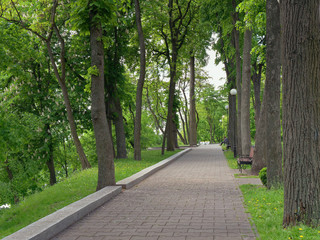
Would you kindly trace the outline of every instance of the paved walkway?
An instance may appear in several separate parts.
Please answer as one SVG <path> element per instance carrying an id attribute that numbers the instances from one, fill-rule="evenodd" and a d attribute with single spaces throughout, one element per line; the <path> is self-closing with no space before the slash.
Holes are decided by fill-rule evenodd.
<path id="1" fill-rule="evenodd" d="M 194 149 L 171 164 L 131 189 L 125 191 L 54 238 L 54 240 L 138 240 L 163 240 L 167 239 L 180 240 L 252 240 L 256 239 L 243 206 L 241 193 L 231 171 L 228 167 L 220 147 L 216 145 L 205 145 Z"/>

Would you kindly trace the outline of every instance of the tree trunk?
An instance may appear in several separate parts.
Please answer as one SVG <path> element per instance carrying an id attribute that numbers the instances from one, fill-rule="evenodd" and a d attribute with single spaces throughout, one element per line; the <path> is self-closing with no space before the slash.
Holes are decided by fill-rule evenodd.
<path id="1" fill-rule="evenodd" d="M 229 144 L 234 152 L 235 152 L 236 146 L 236 115 L 236 100 L 235 96 L 232 96 L 229 91 L 228 96 L 229 108 L 227 109 L 228 119 L 228 130 L 227 135 L 229 140 Z M 232 72 L 234 70 L 235 66 L 234 64 L 235 58 L 229 59 L 225 56 L 224 62 L 226 74 L 227 75 L 228 85 L 231 89 L 236 87 L 236 78 Z M 232 43 L 235 47 L 236 46 L 235 41 L 235 33 L 236 29 L 234 29 L 233 35 L 231 35 Z M 224 42 L 222 37 L 221 38 L 221 46 L 223 50 L 224 48 Z M 222 30 L 221 28 L 220 35 L 222 36 Z"/>
<path id="2" fill-rule="evenodd" d="M 264 105 L 268 104 L 265 101 L 265 91 L 261 109 L 259 120 L 256 126 L 255 144 L 254 155 L 254 160 L 252 164 L 251 174 L 256 175 L 258 175 L 260 171 L 262 168 L 266 167 L 267 157 L 266 148 L 267 150 L 266 131 L 266 109 L 265 111 L 266 106 Z M 281 147 L 281 142 L 280 145 Z"/>
<path id="3" fill-rule="evenodd" d="M 107 120 L 106 113 L 104 90 L 104 48 L 102 38 L 102 28 L 100 23 L 94 20 L 97 15 L 97 11 L 93 6 L 89 13 L 90 19 L 90 36 L 91 58 L 91 66 L 96 68 L 99 72 L 91 75 L 91 101 L 92 99 L 91 113 L 92 119 L 96 142 L 96 149 L 98 161 L 98 178 L 97 191 L 109 185 L 115 185 L 115 178 L 114 161 L 113 146 L 110 132 Z"/>
<path id="4" fill-rule="evenodd" d="M 184 108 L 183 112 L 185 120 L 185 131 L 186 129 L 185 137 L 188 143 L 190 142 L 190 134 L 189 127 L 188 114 L 190 117 L 188 106 L 188 101 L 185 90 L 186 88 L 185 86 L 183 89 L 182 87 L 182 91 L 184 98 L 185 106 L 185 110 Z"/>
<path id="5" fill-rule="evenodd" d="M 161 155 L 164 155 L 165 150 L 165 146 L 167 135 L 167 126 L 166 126 L 163 136 L 163 140 L 162 144 Z"/>
<path id="6" fill-rule="evenodd" d="M 174 121 L 173 125 L 174 129 L 173 128 L 174 133 L 173 131 L 174 140 L 174 144 L 175 148 L 179 148 L 178 141 L 178 131 L 176 123 Z"/>
<path id="7" fill-rule="evenodd" d="M 50 131 L 50 127 L 49 124 L 46 124 L 46 129 L 47 135 L 49 142 L 48 140 L 49 148 L 49 159 L 46 163 L 47 166 L 49 170 L 50 178 L 50 184 L 51 186 L 55 184 L 56 184 L 56 178 L 54 162 L 53 155 L 53 147 L 52 136 Z"/>
<path id="8" fill-rule="evenodd" d="M 284 226 L 295 225 L 300 222 L 308 225 L 319 226 L 320 214 L 320 153 L 319 149 L 320 109 L 320 38 L 319 24 L 320 20 L 319 4 L 319 0 L 302 0 L 298 1 L 288 0 L 281 0 L 281 29 L 283 69 L 283 133 L 284 155 L 284 215 L 283 222 Z"/>
<path id="9" fill-rule="evenodd" d="M 210 144 L 213 144 L 214 143 L 213 132 L 213 125 L 210 121 L 209 123 L 210 131 Z"/>
<path id="10" fill-rule="evenodd" d="M 254 63 L 253 67 L 254 69 L 254 73 L 252 78 L 254 89 L 254 96 L 255 102 L 254 100 L 255 116 L 255 126 L 257 127 L 260 115 L 261 109 L 261 102 L 260 98 L 261 92 L 261 82 L 262 66 L 264 65 L 260 64 Z"/>
<path id="11" fill-rule="evenodd" d="M 175 93 L 176 72 L 177 56 L 178 58 L 177 47 L 175 41 L 176 40 L 172 40 L 172 61 L 170 67 L 170 75 L 169 96 L 168 104 L 167 123 L 167 151 L 174 151 L 175 142 L 174 141 L 174 133 L 173 118 L 174 114 L 173 109 Z"/>
<path id="12" fill-rule="evenodd" d="M 9 166 L 9 162 L 7 158 L 6 159 L 4 162 L 5 170 L 7 172 L 8 178 L 10 182 L 14 180 L 13 179 L 14 177 L 12 172 Z M 15 193 L 14 195 L 14 202 L 15 204 L 19 203 L 19 198 Z M 12 187 L 12 185 L 9 186 Z"/>
<path id="13" fill-rule="evenodd" d="M 267 0 L 266 6 L 267 20 L 267 27 L 266 38 L 267 42 L 266 53 L 266 80 L 265 84 L 266 122 L 266 146 L 267 172 L 267 184 L 268 188 L 277 187 L 282 183 L 282 153 L 281 132 L 280 109 L 281 79 L 280 80 L 281 68 L 281 49 L 280 45 L 281 43 L 280 34 L 281 30 L 280 21 L 280 7 L 277 0 Z"/>
<path id="14" fill-rule="evenodd" d="M 185 139 L 182 135 L 178 129 L 177 128 L 177 133 L 180 139 L 183 143 L 185 145 L 187 145 L 187 143 Z"/>
<path id="15" fill-rule="evenodd" d="M 118 98 L 114 99 L 114 103 L 115 111 L 117 115 L 115 119 L 114 118 L 116 136 L 117 152 L 116 158 L 126 159 L 127 158 L 126 139 L 124 126 L 122 110 L 120 99 L 117 97 Z"/>
<path id="16" fill-rule="evenodd" d="M 232 96 L 231 94 L 229 104 L 229 121 L 230 131 L 229 140 L 231 148 L 233 152 L 236 150 L 236 96 Z"/>
<path id="17" fill-rule="evenodd" d="M 190 61 L 190 118 L 189 122 L 190 142 L 190 146 L 196 146 L 197 144 L 197 138 L 196 119 L 195 109 L 196 107 L 195 88 L 195 57 L 193 56 L 191 56 Z"/>
<path id="18" fill-rule="evenodd" d="M 241 95 L 242 95 L 241 91 L 242 87 L 241 85 L 242 81 L 241 76 L 241 63 L 240 44 L 240 40 L 239 31 L 234 27 L 233 33 L 234 35 L 235 48 L 236 72 L 236 78 L 237 98 L 237 105 L 236 126 L 235 125 L 236 132 L 236 137 L 235 137 L 237 145 L 235 146 L 236 150 L 236 155 L 242 156 L 242 151 L 241 130 Z M 234 9 L 233 20 L 233 24 L 236 25 L 236 23 L 239 19 L 238 13 L 236 10 L 236 8 L 238 4 L 236 0 L 233 0 L 232 4 L 233 4 Z"/>
<path id="19" fill-rule="evenodd" d="M 52 66 L 53 66 L 54 72 L 62 91 L 63 98 L 66 108 L 67 113 L 67 117 L 70 127 L 72 137 L 81 163 L 82 169 L 86 169 L 91 167 L 91 166 L 85 154 L 80 141 L 77 133 L 76 126 L 74 118 L 72 111 L 71 105 L 68 92 L 65 81 L 65 66 L 66 65 L 62 63 L 65 63 L 64 57 L 64 53 L 62 50 L 60 61 L 61 59 L 62 65 L 61 63 L 62 72 L 60 76 L 51 48 L 51 42 L 47 40 L 47 44 L 48 54 L 50 58 Z"/>
<path id="20" fill-rule="evenodd" d="M 182 124 L 183 133 L 183 137 L 185 141 L 184 144 L 186 145 L 188 144 L 186 132 L 185 127 L 186 129 L 186 125 L 183 118 L 181 111 L 181 109 L 179 109 L 179 114 Z"/>
<path id="21" fill-rule="evenodd" d="M 137 28 L 138 30 L 140 54 L 140 75 L 139 80 L 137 85 L 136 102 L 136 113 L 134 129 L 134 159 L 137 160 L 141 160 L 141 146 L 140 142 L 141 130 L 141 121 L 142 101 L 143 87 L 145 79 L 146 65 L 145 47 L 144 36 L 141 21 L 141 16 L 139 0 L 135 0 L 135 11 Z"/>
<path id="22" fill-rule="evenodd" d="M 252 31 L 247 29 L 244 34 L 243 60 L 242 82 L 241 95 L 241 140 L 242 156 L 249 156 L 250 152 L 251 145 L 250 126 L 250 105 L 251 73 L 251 55 L 250 53 L 251 49 L 252 35 Z"/>

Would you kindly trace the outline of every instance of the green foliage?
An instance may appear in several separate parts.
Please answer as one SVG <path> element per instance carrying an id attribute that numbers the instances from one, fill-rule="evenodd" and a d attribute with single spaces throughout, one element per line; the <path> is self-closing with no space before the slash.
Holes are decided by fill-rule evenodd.
<path id="1" fill-rule="evenodd" d="M 145 113 L 142 114 L 141 125 L 141 129 L 142 127 L 141 134 L 141 149 L 146 149 L 147 147 L 151 147 L 156 145 L 160 145 L 162 142 L 162 137 L 157 134 L 154 130 L 155 128 L 152 116 L 150 116 Z"/>
<path id="2" fill-rule="evenodd" d="M 197 107 L 200 120 L 199 123 L 198 134 L 199 138 L 203 141 L 210 141 L 212 137 L 214 137 L 213 141 L 217 142 L 221 142 L 223 137 L 227 135 L 226 133 L 227 129 L 227 113 L 225 109 L 225 105 L 227 105 L 224 95 L 223 91 L 215 90 L 214 86 L 208 83 L 204 83 L 198 90 L 196 98 L 198 99 L 198 103 Z M 211 133 L 213 136 L 210 136 Z"/>
<path id="3" fill-rule="evenodd" d="M 45 141 L 42 141 L 44 136 L 42 131 L 38 131 L 43 127 L 40 119 L 34 115 L 25 113 L 20 116 L 16 114 L 5 113 L 5 111 L 0 111 L 0 124 L 1 128 L 0 135 L 0 185 L 3 185 L 0 189 L 0 205 L 7 203 L 14 203 L 15 199 L 32 194 L 40 189 L 44 183 L 41 174 L 41 170 L 44 164 L 46 153 L 48 150 L 48 146 Z M 13 175 L 11 177 L 8 172 Z"/>
<path id="4" fill-rule="evenodd" d="M 259 177 L 264 186 L 267 186 L 267 168 L 265 167 L 266 168 L 262 168 L 259 173 Z"/>
<path id="5" fill-rule="evenodd" d="M 312 228 L 304 225 L 296 226 L 289 228 L 284 229 L 282 224 L 283 218 L 283 208 L 284 204 L 283 202 L 284 196 L 283 189 L 273 189 L 269 190 L 264 187 L 253 185 L 241 185 L 240 188 L 243 194 L 246 207 L 250 214 L 252 218 L 252 223 L 255 224 L 261 240 L 277 240 L 281 239 L 297 240 L 302 239 L 311 240 L 320 239 L 320 227 Z"/>
<path id="6" fill-rule="evenodd" d="M 115 10 L 114 12 L 115 6 L 113 0 L 105 0 L 101 1 L 93 0 L 81 0 L 77 1 L 73 1 L 70 5 L 71 13 L 71 17 L 70 22 L 73 26 L 73 29 L 76 30 L 80 29 L 84 31 L 84 32 L 89 31 L 90 16 L 89 11 L 93 11 L 96 13 L 92 21 L 102 23 L 103 25 L 107 25 L 111 23 L 115 25 Z"/>
<path id="7" fill-rule="evenodd" d="M 265 29 L 266 17 L 265 5 L 265 1 L 263 0 L 243 0 L 237 7 L 237 11 L 245 14 L 244 17 L 243 21 L 237 23 L 237 27 L 242 30 L 246 29 L 252 29 L 255 27 L 259 29 Z"/>
<path id="8" fill-rule="evenodd" d="M 0 239 L 47 215 L 94 192 L 95 192 L 97 179 L 97 168 L 90 169 L 75 173 L 69 178 L 51 187 L 46 188 L 44 191 L 25 198 L 22 202 L 17 205 L 13 205 L 11 209 L 0 210 Z M 170 156 L 180 151 L 180 150 L 173 152 L 167 152 L 162 156 L 160 151 L 156 150 L 150 151 L 142 151 L 142 161 L 137 161 L 133 159 L 133 154 L 130 155 L 128 159 L 115 159 L 116 181 L 123 179 Z"/>

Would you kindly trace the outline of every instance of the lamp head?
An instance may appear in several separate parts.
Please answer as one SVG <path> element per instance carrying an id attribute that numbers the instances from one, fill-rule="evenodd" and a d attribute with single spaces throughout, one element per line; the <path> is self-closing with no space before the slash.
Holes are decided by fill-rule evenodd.
<path id="1" fill-rule="evenodd" d="M 230 90 L 230 94 L 232 95 L 236 95 L 237 94 L 237 90 L 233 88 L 233 89 Z"/>

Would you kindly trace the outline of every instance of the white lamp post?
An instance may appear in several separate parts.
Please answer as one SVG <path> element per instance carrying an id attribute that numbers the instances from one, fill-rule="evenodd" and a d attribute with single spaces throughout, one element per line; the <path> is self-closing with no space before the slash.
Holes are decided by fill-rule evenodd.
<path id="1" fill-rule="evenodd" d="M 230 94 L 232 95 L 233 105 L 233 110 L 232 110 L 234 125 L 234 131 L 233 138 L 234 136 L 233 142 L 234 158 L 238 157 L 237 156 L 236 147 L 236 98 L 237 90 L 233 88 L 233 89 L 230 90 Z"/>

